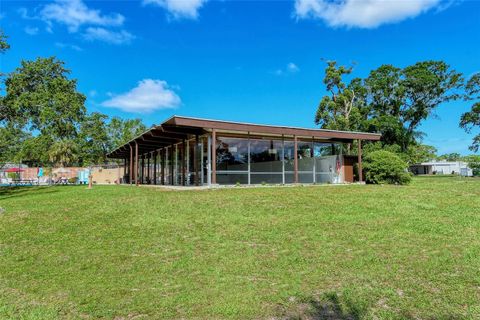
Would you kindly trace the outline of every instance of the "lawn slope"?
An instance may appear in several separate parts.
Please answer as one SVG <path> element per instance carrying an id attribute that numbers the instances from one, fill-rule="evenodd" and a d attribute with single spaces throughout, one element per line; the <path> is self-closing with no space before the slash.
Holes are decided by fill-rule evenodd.
<path id="1" fill-rule="evenodd" d="M 0 216 L 0 318 L 27 319 L 144 319 L 177 318 L 222 319 L 307 318 L 327 316 L 355 319 L 403 319 L 480 318 L 480 179 L 464 179 L 452 177 L 416 178 L 411 186 L 333 186 L 241 188 L 180 192 L 122 186 L 95 186 L 91 191 L 83 187 L 47 187 L 0 189 L 0 206 L 6 210 Z"/>

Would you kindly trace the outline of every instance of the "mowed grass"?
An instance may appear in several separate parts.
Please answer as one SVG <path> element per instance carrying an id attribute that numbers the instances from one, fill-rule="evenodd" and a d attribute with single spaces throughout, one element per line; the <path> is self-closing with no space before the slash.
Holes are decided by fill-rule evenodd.
<path id="1" fill-rule="evenodd" d="M 167 191 L 156 188 L 120 186 L 95 186 L 91 191 L 83 187 L 45 187 L 0 189 L 0 206 L 6 210 L 0 216 L 0 318 L 17 319 L 163 319 L 269 319 L 274 318 L 337 319 L 480 319 L 480 179 L 448 177 L 415 178 L 411 186 L 330 186 L 242 188 L 196 191 Z"/>

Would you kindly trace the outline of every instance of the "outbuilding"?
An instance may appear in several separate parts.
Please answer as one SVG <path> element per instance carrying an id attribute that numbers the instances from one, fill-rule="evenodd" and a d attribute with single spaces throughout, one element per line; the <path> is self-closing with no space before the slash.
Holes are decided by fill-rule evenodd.
<path id="1" fill-rule="evenodd" d="M 410 166 L 410 170 L 413 174 L 418 175 L 444 174 L 455 174 L 465 176 L 473 176 L 473 172 L 471 168 L 468 167 L 468 163 L 460 161 L 431 161 L 429 162 L 419 163 Z"/>
<path id="2" fill-rule="evenodd" d="M 109 158 L 123 159 L 125 165 L 123 183 L 140 184 L 181 185 L 248 184 L 335 183 L 354 182 L 353 164 L 358 162 L 358 180 L 362 182 L 362 141 L 380 141 L 380 134 L 372 133 L 329 130 L 266 125 L 204 119 L 178 116 L 174 116 L 159 125 L 155 125 L 147 131 L 108 154 Z M 344 155 L 345 144 L 351 145 L 354 141 L 358 142 L 357 156 Z"/>

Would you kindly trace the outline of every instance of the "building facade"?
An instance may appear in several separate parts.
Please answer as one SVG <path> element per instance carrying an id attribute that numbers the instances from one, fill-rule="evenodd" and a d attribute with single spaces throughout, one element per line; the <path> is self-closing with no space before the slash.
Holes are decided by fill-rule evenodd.
<path id="1" fill-rule="evenodd" d="M 413 174 L 418 175 L 444 174 L 455 174 L 465 176 L 473 176 L 473 169 L 469 168 L 467 162 L 457 161 L 433 161 L 429 162 L 415 164 L 410 166 L 410 170 Z"/>
<path id="2" fill-rule="evenodd" d="M 173 116 L 162 124 L 154 126 L 143 134 L 108 154 L 110 158 L 123 159 L 125 166 L 123 182 L 134 184 L 182 185 L 243 184 L 335 183 L 353 182 L 353 173 L 351 157 L 346 157 L 343 153 L 344 145 L 358 140 L 358 164 L 361 169 L 361 143 L 364 140 L 376 141 L 380 139 L 380 134 L 263 125 Z M 358 175 L 361 181 L 361 170 Z"/>

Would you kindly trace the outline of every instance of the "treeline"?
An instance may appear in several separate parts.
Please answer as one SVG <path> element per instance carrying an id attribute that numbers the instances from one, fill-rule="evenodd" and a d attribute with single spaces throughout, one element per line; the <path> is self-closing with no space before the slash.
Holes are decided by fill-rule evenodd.
<path id="1" fill-rule="evenodd" d="M 110 118 L 106 115 L 98 112 L 88 113 L 85 106 L 86 96 L 77 91 L 77 81 L 69 78 L 70 72 L 63 62 L 53 57 L 48 58 L 38 58 L 33 61 L 22 61 L 20 66 L 7 75 L 2 74 L 2 79 L 4 83 L 3 94 L 0 98 L 0 163 L 11 162 L 19 162 L 33 166 L 63 166 L 101 164 L 107 161 L 105 157 L 108 151 L 130 140 L 135 136 L 145 131 L 146 127 L 140 119 L 134 119 L 124 120 L 117 117 Z M 0 47 L 1 55 L 10 48 L 6 37 L 0 29 Z"/>
<path id="2" fill-rule="evenodd" d="M 334 61 L 328 61 L 323 82 L 328 93 L 321 99 L 315 115 L 315 123 L 326 129 L 374 132 L 380 132 L 382 137 L 380 142 L 367 144 L 365 148 L 366 153 L 378 150 L 386 150 L 395 153 L 409 164 L 442 158 L 434 147 L 422 144 L 423 133 L 418 129 L 427 118 L 435 117 L 435 110 L 443 103 L 454 101 L 468 101 L 473 103 L 470 111 L 461 115 L 458 125 L 470 133 L 475 127 L 480 127 L 480 73 L 476 73 L 467 79 L 443 61 L 424 61 L 402 68 L 391 65 L 383 65 L 369 73 L 366 78 L 352 77 L 353 67 L 341 66 Z M 470 150 L 477 152 L 480 147 L 480 134 L 474 137 Z M 479 156 L 472 155 L 463 160 L 474 161 L 480 162 Z M 356 149 L 351 146 L 352 153 Z M 454 157 L 456 161 L 460 157 Z"/>

